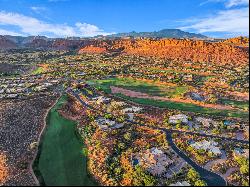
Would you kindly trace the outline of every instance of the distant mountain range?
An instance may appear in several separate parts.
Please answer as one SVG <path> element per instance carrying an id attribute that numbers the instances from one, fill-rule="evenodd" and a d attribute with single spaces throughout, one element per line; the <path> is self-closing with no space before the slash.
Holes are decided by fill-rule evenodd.
<path id="1" fill-rule="evenodd" d="M 134 32 L 136 31 L 125 33 L 121 33 L 109 35 L 107 37 L 138 37 L 155 38 L 192 38 L 203 39 L 207 39 L 208 37 L 204 35 L 200 34 L 186 32 L 179 29 L 163 29 L 163 30 L 151 32 Z"/>
<path id="2" fill-rule="evenodd" d="M 8 35 L 0 36 L 0 49 L 21 48 L 25 47 L 32 48 L 50 48 L 67 49 L 69 45 L 72 48 L 76 48 L 80 46 L 80 47 L 88 44 L 91 40 L 102 39 L 111 39 L 131 37 L 132 38 L 174 38 L 178 39 L 183 38 L 198 39 L 202 39 L 204 40 L 209 39 L 208 37 L 200 34 L 191 33 L 182 31 L 183 30 L 175 29 L 166 29 L 162 30 L 153 32 L 135 32 L 135 31 L 127 33 L 122 33 L 114 34 L 106 36 L 100 36 L 85 38 L 76 37 L 60 38 L 50 38 L 43 36 L 26 36 L 28 37 L 21 36 L 10 36 Z"/>
<path id="3" fill-rule="evenodd" d="M 218 39 L 210 38 L 201 34 L 190 33 L 177 29 L 165 29 L 160 31 L 150 32 L 136 32 L 122 33 L 114 34 L 106 36 L 100 36 L 85 38 L 76 37 L 58 38 L 49 38 L 45 36 L 18 36 L 0 35 L 0 49 L 11 49 L 22 48 L 41 49 L 45 49 L 68 50 L 74 50 L 82 48 L 86 46 L 92 45 L 97 46 L 102 46 L 103 40 L 106 46 L 113 41 L 129 37 L 130 38 L 142 38 L 165 39 L 169 38 L 182 39 L 187 39 L 202 40 L 210 42 L 221 42 L 226 41 L 224 42 L 228 44 L 237 46 L 248 47 L 248 43 L 249 39 L 245 37 L 239 37 L 235 39 L 230 39 L 225 41 L 225 39 Z"/>

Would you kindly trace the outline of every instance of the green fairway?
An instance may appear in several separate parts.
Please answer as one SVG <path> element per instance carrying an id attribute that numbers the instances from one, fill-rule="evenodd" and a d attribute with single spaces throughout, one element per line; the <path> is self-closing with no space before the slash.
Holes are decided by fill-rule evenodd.
<path id="1" fill-rule="evenodd" d="M 150 94 L 148 95 L 157 96 L 163 96 L 174 97 L 181 96 L 188 91 L 188 87 L 186 86 L 173 86 L 161 85 L 157 85 L 157 83 L 138 80 L 137 80 L 130 78 L 110 78 L 112 79 L 100 80 L 93 80 L 89 82 L 94 83 L 96 87 L 98 87 L 108 93 L 111 93 L 110 86 L 117 86 L 122 88 L 140 92 Z"/>
<path id="2" fill-rule="evenodd" d="M 131 78 L 110 78 L 112 79 L 100 80 L 93 80 L 89 81 L 89 83 L 109 94 L 111 94 L 110 86 L 117 86 L 123 88 L 148 94 L 154 96 L 163 96 L 173 97 L 180 96 L 188 91 L 188 87 L 180 86 L 169 87 L 167 86 L 135 80 Z M 241 111 L 237 110 L 222 110 L 202 107 L 191 103 L 185 103 L 166 101 L 162 101 L 150 99 L 134 98 L 130 97 L 120 94 L 115 94 L 121 97 L 135 102 L 141 104 L 154 106 L 164 108 L 173 109 L 198 113 L 211 115 L 231 117 L 248 118 L 249 116 L 248 112 Z M 246 107 L 241 103 L 235 103 L 233 104 L 238 104 L 238 106 Z"/>
<path id="3" fill-rule="evenodd" d="M 63 118 L 57 111 L 63 104 L 67 100 L 67 96 L 62 96 L 56 105 L 52 108 L 47 117 L 47 128 L 42 139 L 42 143 L 40 146 L 40 150 L 39 159 L 36 167 L 38 168 L 33 170 L 38 170 L 43 179 L 46 186 L 92 186 L 96 185 L 93 179 L 88 175 L 87 170 L 87 158 L 80 152 L 84 146 L 82 142 L 78 137 L 76 129 L 76 123 L 67 119 Z"/>
<path id="4" fill-rule="evenodd" d="M 198 113 L 212 115 L 221 116 L 232 117 L 245 118 L 249 118 L 249 114 L 248 112 L 225 110 L 221 110 L 209 108 L 207 108 L 199 106 L 189 103 L 180 103 L 168 101 L 162 101 L 150 99 L 136 98 L 129 97 L 121 94 L 115 94 L 120 97 L 134 102 L 140 104 L 153 106 L 163 108 L 173 109 Z"/>
<path id="5" fill-rule="evenodd" d="M 225 99 L 221 99 L 221 103 L 223 104 L 230 105 L 234 107 L 236 107 L 240 109 L 249 109 L 249 102 L 245 101 L 240 101 Z"/>

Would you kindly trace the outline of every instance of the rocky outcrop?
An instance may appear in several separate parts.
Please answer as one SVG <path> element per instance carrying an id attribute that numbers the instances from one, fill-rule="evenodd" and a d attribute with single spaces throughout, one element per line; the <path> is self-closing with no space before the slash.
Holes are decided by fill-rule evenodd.
<path id="1" fill-rule="evenodd" d="M 223 65 L 228 64 L 243 64 L 248 63 L 249 50 L 248 46 L 248 38 L 240 37 L 226 40 L 222 42 L 210 42 L 202 40 L 178 39 L 108 39 L 104 40 L 96 39 L 52 39 L 41 37 L 36 37 L 32 38 L 23 46 L 18 46 L 11 40 L 3 36 L 0 36 L 0 49 L 6 49 L 19 47 L 40 48 L 58 50 L 79 50 L 79 53 L 98 53 L 115 52 L 133 55 L 148 56 L 153 56 L 163 58 L 170 60 L 200 62 L 211 62 Z"/>
<path id="2" fill-rule="evenodd" d="M 224 41 L 223 42 L 223 43 L 228 44 L 229 44 L 242 47 L 248 47 L 249 45 L 249 39 L 248 37 L 244 37 L 240 36 L 241 37 L 231 38 Z"/>
<path id="3" fill-rule="evenodd" d="M 87 46 L 81 49 L 80 50 L 79 52 L 80 54 L 85 53 L 103 53 L 107 52 L 107 49 L 104 47 L 96 47 L 92 45 L 91 46 Z"/>
<path id="4" fill-rule="evenodd" d="M 201 40 L 194 40 L 182 39 L 184 40 L 176 39 L 161 39 L 163 40 L 146 39 L 138 40 L 125 39 L 121 40 L 113 40 L 108 42 L 104 45 L 101 43 L 92 44 L 92 46 L 87 46 L 80 50 L 80 52 L 84 51 L 89 52 L 102 51 L 104 52 L 109 51 L 113 51 L 118 49 L 122 49 L 122 52 L 128 54 L 133 55 L 148 56 L 152 56 L 159 57 L 171 60 L 183 61 L 202 62 L 212 62 L 221 64 L 221 65 L 229 63 L 240 64 L 244 64 L 248 62 L 248 50 L 247 50 L 223 43 L 219 43 L 209 42 Z M 99 49 L 100 47 L 106 49 Z"/>

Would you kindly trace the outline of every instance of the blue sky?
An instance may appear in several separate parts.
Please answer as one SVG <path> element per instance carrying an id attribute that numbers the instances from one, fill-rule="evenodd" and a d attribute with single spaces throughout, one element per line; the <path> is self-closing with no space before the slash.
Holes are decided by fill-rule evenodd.
<path id="1" fill-rule="evenodd" d="M 105 35 L 113 33 L 136 31 L 155 31 L 167 28 L 179 28 L 186 31 L 200 33 L 214 37 L 224 37 L 224 38 L 242 35 L 249 36 L 249 0 L 0 0 L 0 35 L 8 34 L 13 35 L 45 35 L 51 37 L 57 37 L 76 36 L 85 37 L 99 35 Z"/>

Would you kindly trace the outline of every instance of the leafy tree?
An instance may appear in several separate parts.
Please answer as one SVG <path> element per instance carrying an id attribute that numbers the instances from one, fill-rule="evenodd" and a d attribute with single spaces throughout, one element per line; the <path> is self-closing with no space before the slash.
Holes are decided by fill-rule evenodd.
<path id="1" fill-rule="evenodd" d="M 188 150 L 186 151 L 192 153 L 194 149 L 192 146 L 188 146 L 186 150 Z"/>
<path id="2" fill-rule="evenodd" d="M 112 117 L 112 115 L 110 114 L 105 114 L 105 116 L 103 116 L 107 119 L 111 119 Z"/>
<path id="3" fill-rule="evenodd" d="M 189 181 L 193 183 L 199 179 L 199 174 L 192 168 L 190 169 L 189 170 L 187 174 L 187 177 Z"/>
<path id="4" fill-rule="evenodd" d="M 209 151 L 208 153 L 208 157 L 212 158 L 213 156 L 214 158 L 214 154 L 213 153 Z"/>
<path id="5" fill-rule="evenodd" d="M 243 180 L 242 185 L 243 186 L 249 186 L 249 181 L 247 180 Z"/>
<path id="6" fill-rule="evenodd" d="M 242 156 L 237 157 L 235 159 L 236 161 L 240 166 L 245 165 L 249 165 L 249 161 L 247 160 L 248 159 Z"/>
<path id="7" fill-rule="evenodd" d="M 220 132 L 220 130 L 218 129 L 213 129 L 212 132 L 214 134 L 219 134 Z"/>
<path id="8" fill-rule="evenodd" d="M 142 168 L 141 167 L 137 165 L 135 168 L 135 171 L 133 177 L 133 184 L 136 186 L 154 186 L 156 183 L 156 181 L 154 177 L 144 172 Z"/>
<path id="9" fill-rule="evenodd" d="M 194 186 L 207 186 L 207 184 L 202 180 L 197 180 L 194 184 Z"/>
<path id="10" fill-rule="evenodd" d="M 85 156 L 89 155 L 88 154 L 88 149 L 87 148 L 83 148 L 82 150 L 82 154 Z"/>
<path id="11" fill-rule="evenodd" d="M 180 129 L 181 128 L 181 124 L 178 123 L 176 126 L 176 129 Z"/>
<path id="12" fill-rule="evenodd" d="M 124 134 L 124 136 L 125 140 L 129 141 L 129 139 L 130 141 L 132 136 L 130 132 L 128 132 Z"/>
<path id="13" fill-rule="evenodd" d="M 240 167 L 240 171 L 243 175 L 244 174 L 248 175 L 249 173 L 249 169 L 248 165 L 243 165 Z"/>
<path id="14" fill-rule="evenodd" d="M 205 152 L 205 150 L 203 149 L 199 149 L 198 152 L 200 154 L 204 154 Z"/>
<path id="15" fill-rule="evenodd" d="M 126 146 L 125 144 L 121 142 L 121 143 L 118 144 L 118 148 L 121 150 L 123 150 L 127 147 Z"/>

